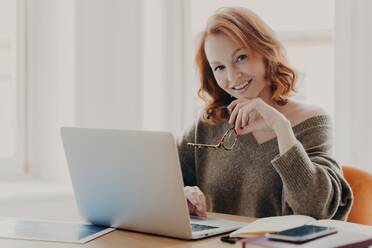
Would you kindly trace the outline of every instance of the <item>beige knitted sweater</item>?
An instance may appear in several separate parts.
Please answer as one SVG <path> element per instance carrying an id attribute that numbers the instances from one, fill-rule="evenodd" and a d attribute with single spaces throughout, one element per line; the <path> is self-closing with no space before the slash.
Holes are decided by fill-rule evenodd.
<path id="1" fill-rule="evenodd" d="M 232 151 L 201 149 L 197 149 L 187 145 L 188 142 L 216 144 L 228 127 L 227 123 L 212 125 L 199 121 L 188 130 L 178 141 L 179 156 L 185 185 L 192 186 L 197 185 L 206 195 L 208 207 L 208 211 L 258 217 L 262 217 L 295 214 L 304 214 L 319 219 L 323 218 L 346 219 L 352 204 L 352 190 L 345 180 L 339 165 L 331 156 L 332 142 L 332 125 L 328 115 L 311 117 L 292 128 L 299 142 L 284 154 L 280 156 L 276 137 L 259 145 L 251 133 L 239 136 L 238 142 Z"/>

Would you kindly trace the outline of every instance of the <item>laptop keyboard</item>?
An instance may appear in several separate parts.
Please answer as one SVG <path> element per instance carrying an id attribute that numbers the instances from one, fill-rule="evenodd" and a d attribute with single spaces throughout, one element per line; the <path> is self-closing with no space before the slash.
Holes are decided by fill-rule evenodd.
<path id="1" fill-rule="evenodd" d="M 202 231 L 212 229 L 219 228 L 214 226 L 202 225 L 193 223 L 191 224 L 192 230 L 193 232 L 198 231 Z"/>

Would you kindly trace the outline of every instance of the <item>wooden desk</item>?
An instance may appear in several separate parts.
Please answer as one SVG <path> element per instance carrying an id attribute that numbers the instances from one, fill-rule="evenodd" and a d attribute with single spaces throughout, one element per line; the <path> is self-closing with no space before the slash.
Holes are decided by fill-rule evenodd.
<path id="1" fill-rule="evenodd" d="M 242 247 L 239 245 L 233 245 L 221 242 L 219 236 L 212 237 L 195 241 L 188 241 L 152 235 L 133 232 L 117 230 L 82 245 L 80 244 L 60 243 L 52 242 L 5 239 L 0 239 L 0 247 L 25 248 L 65 248 L 69 247 L 84 248 L 104 248 L 108 247 L 113 248 L 155 248 L 159 247 L 166 248 L 187 248 L 230 247 Z M 7 201 L 0 201 L 0 215 L 5 216 L 10 216 L 28 218 L 49 219 L 71 221 L 80 221 L 76 206 L 72 196 L 62 197 L 40 201 L 41 200 L 11 203 Z M 238 221 L 251 222 L 254 218 L 236 216 L 212 213 L 208 216 L 215 218 L 221 218 Z"/>

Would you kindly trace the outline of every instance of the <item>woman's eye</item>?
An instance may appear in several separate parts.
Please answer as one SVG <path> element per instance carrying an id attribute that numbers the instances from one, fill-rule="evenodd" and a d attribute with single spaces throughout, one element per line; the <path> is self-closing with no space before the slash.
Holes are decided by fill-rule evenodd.
<path id="1" fill-rule="evenodd" d="M 215 66 L 214 71 L 216 71 L 223 70 L 225 67 L 221 65 L 220 65 L 216 67 Z"/>
<path id="2" fill-rule="evenodd" d="M 239 62 L 247 58 L 247 55 L 243 54 L 239 56 L 238 56 L 236 60 L 236 62 Z"/>

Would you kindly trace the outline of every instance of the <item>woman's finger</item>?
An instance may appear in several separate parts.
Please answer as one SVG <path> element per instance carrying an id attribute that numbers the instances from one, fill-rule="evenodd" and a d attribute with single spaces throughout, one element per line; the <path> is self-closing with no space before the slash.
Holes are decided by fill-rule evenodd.
<path id="1" fill-rule="evenodd" d="M 196 210 L 195 212 L 198 217 L 204 217 L 202 218 L 207 217 L 207 212 L 202 210 L 200 211 L 201 210 Z"/>
<path id="2" fill-rule="evenodd" d="M 187 199 L 187 203 L 190 215 L 191 214 L 196 214 L 196 207 L 188 200 Z"/>
<path id="3" fill-rule="evenodd" d="M 200 209 L 198 210 L 202 210 L 206 211 L 206 203 L 205 199 L 204 194 L 200 193 L 202 194 L 199 194 L 198 198 Z"/>
<path id="4" fill-rule="evenodd" d="M 200 214 L 196 205 L 188 199 L 187 198 L 187 203 L 190 215 L 198 215 Z"/>
<path id="5" fill-rule="evenodd" d="M 250 114 L 248 114 L 244 111 L 242 115 L 242 126 L 243 128 L 248 125 L 249 120 L 250 118 L 249 119 Z"/>
<path id="6" fill-rule="evenodd" d="M 229 122 L 230 124 L 234 124 L 237 116 L 239 112 L 240 107 L 238 106 L 240 105 L 236 105 L 233 109 L 230 115 Z"/>
<path id="7" fill-rule="evenodd" d="M 235 127 L 236 131 L 237 129 L 241 129 L 242 127 L 242 115 L 244 110 L 240 109 L 236 118 L 235 123 Z"/>
<path id="8" fill-rule="evenodd" d="M 197 215 L 202 217 L 206 217 L 207 214 L 206 205 L 202 199 L 201 201 L 201 205 L 200 205 L 201 207 L 196 209 L 196 211 L 195 211 Z"/>
<path id="9" fill-rule="evenodd" d="M 238 98 L 237 100 L 232 101 L 227 107 L 228 108 L 231 113 L 232 111 L 239 102 Z"/>

